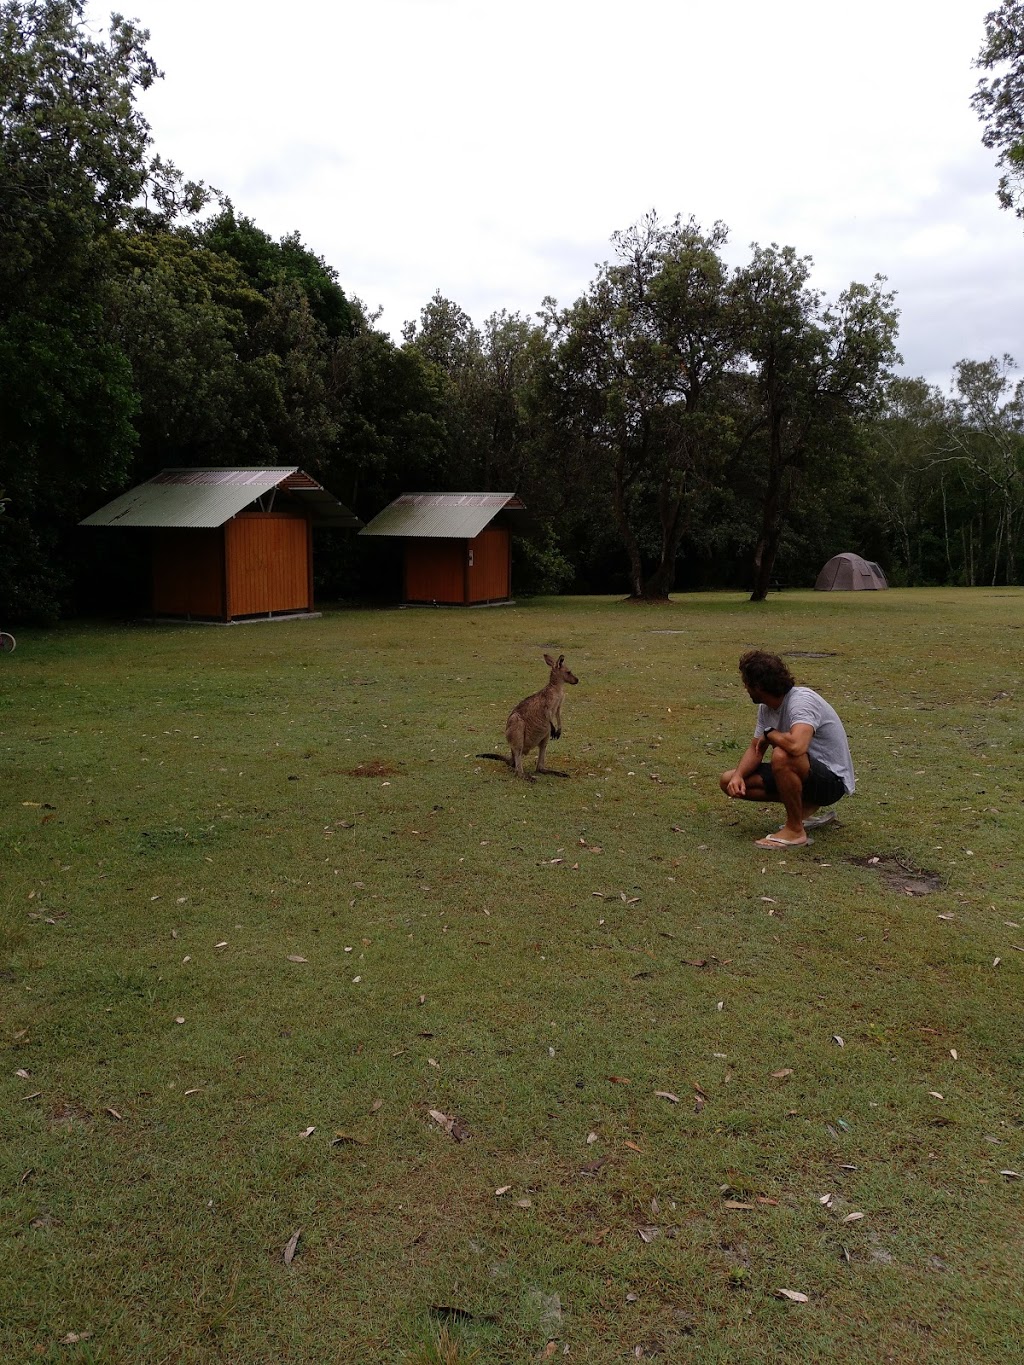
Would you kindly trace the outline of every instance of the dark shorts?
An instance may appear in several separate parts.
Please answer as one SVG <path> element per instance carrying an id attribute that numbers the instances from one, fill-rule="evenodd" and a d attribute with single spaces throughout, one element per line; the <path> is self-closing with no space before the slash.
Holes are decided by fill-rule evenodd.
<path id="1" fill-rule="evenodd" d="M 802 793 L 804 804 L 817 806 L 832 805 L 839 801 L 846 792 L 842 779 L 820 762 L 808 754 L 810 766 L 809 774 L 803 784 Z M 762 779 L 766 793 L 772 798 L 778 798 L 778 791 L 771 765 L 763 762 L 757 770 Z"/>

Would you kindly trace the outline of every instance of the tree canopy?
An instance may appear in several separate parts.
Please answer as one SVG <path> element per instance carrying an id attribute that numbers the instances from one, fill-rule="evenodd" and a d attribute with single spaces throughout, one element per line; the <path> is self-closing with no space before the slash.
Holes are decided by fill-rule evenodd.
<path id="1" fill-rule="evenodd" d="M 999 8 L 989 13 L 985 20 L 985 40 L 975 63 L 978 68 L 995 74 L 981 78 L 971 102 L 984 125 L 983 141 L 985 146 L 998 152 L 997 164 L 1002 170 L 997 192 L 1001 205 L 1024 218 L 1024 0 L 1004 0 Z"/>
<path id="2" fill-rule="evenodd" d="M 947 395 L 921 380 L 896 378 L 897 301 L 880 276 L 828 296 L 813 283 L 813 262 L 793 245 L 753 245 L 740 264 L 727 264 L 728 228 L 650 212 L 612 236 L 610 257 L 571 304 L 545 299 L 534 317 L 499 309 L 478 325 L 459 302 L 435 291 L 395 343 L 296 230 L 277 240 L 229 202 L 158 156 L 137 98 L 161 76 L 147 50 L 147 32 L 115 15 L 104 34 L 85 23 L 84 0 L 0 0 L 0 615 L 47 619 L 94 604 L 89 590 L 108 569 L 95 539 L 74 532 L 81 516 L 167 465 L 295 464 L 305 468 L 367 520 L 403 490 L 516 492 L 530 509 L 529 533 L 515 542 L 517 591 L 622 591 L 637 599 L 659 599 L 678 587 L 733 586 L 762 601 L 776 581 L 810 584 L 828 556 L 851 548 L 883 563 L 893 582 L 1017 582 L 1024 566 L 1024 396 L 1009 358 L 959 360 Z M 1024 122 L 1023 4 L 1009 0 L 989 16 L 976 105 L 1004 168 L 1003 201 L 1019 210 Z M 317 569 L 328 592 L 363 593 L 376 573 L 376 548 L 334 535 L 320 547 Z"/>

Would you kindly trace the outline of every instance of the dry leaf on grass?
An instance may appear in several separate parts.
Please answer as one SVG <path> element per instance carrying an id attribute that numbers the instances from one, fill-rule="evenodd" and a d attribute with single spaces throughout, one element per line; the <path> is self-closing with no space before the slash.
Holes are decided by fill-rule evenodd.
<path id="1" fill-rule="evenodd" d="M 792 1302 L 801 1303 L 807 1303 L 809 1300 L 807 1295 L 800 1292 L 782 1288 L 773 1291 L 776 1296 Z"/>
<path id="2" fill-rule="evenodd" d="M 783 1068 L 772 1073 L 772 1079 L 783 1079 L 794 1074 L 793 1069 L 791 1068 Z"/>
<path id="3" fill-rule="evenodd" d="M 844 1217 L 841 1221 L 844 1224 L 846 1224 L 861 1220 L 867 1216 L 864 1212 L 852 1212 Z"/>
<path id="4" fill-rule="evenodd" d="M 664 1099 L 674 1104 L 678 1104 L 680 1102 L 678 1096 L 671 1092 L 658 1090 L 654 1092 L 655 1097 Z"/>
<path id="5" fill-rule="evenodd" d="M 832 1040 L 841 1048 L 845 1048 L 845 1043 L 843 1038 L 839 1035 L 832 1035 Z"/>
<path id="6" fill-rule="evenodd" d="M 650 1243 L 657 1239 L 661 1234 L 661 1228 L 652 1224 L 638 1227 L 637 1232 L 643 1242 Z"/>
<path id="7" fill-rule="evenodd" d="M 304 1130 L 299 1135 L 300 1138 L 305 1139 L 312 1135 L 316 1130 L 315 1126 L 311 1125 Z"/>
<path id="8" fill-rule="evenodd" d="M 1009 1169 L 1000 1170 L 1000 1175 L 1008 1179 L 1022 1179 L 1020 1173 Z"/>
<path id="9" fill-rule="evenodd" d="M 456 1116 L 449 1116 L 438 1110 L 430 1109 L 429 1115 L 454 1141 L 463 1142 L 470 1136 L 470 1131 L 465 1123 Z"/>
<path id="10" fill-rule="evenodd" d="M 632 1081 L 628 1078 L 616 1075 L 612 1075 L 607 1078 L 610 1083 L 624 1085 L 630 1085 Z"/>
<path id="11" fill-rule="evenodd" d="M 23 1069 L 18 1069 L 14 1074 L 18 1077 L 22 1079 L 30 1079 L 30 1074 L 27 1070 Z"/>
<path id="12" fill-rule="evenodd" d="M 72 1345 L 89 1340 L 94 1334 L 90 1331 L 80 1333 L 70 1332 L 60 1339 L 60 1345 Z M 32 803 L 23 803 L 27 805 Z"/>
<path id="13" fill-rule="evenodd" d="M 512 1187 L 511 1185 L 504 1185 L 495 1189 L 494 1193 L 496 1197 L 500 1197 L 507 1193 Z"/>
<path id="14" fill-rule="evenodd" d="M 724 1208 L 729 1210 L 746 1211 L 754 1211 L 755 1205 L 741 1201 L 730 1199 L 724 1200 Z"/>
<path id="15" fill-rule="evenodd" d="M 293 1262 L 296 1252 L 302 1229 L 300 1227 L 292 1236 L 289 1240 L 284 1249 L 283 1258 L 285 1264 L 289 1265 Z"/>
<path id="16" fill-rule="evenodd" d="M 300 955 L 288 955 L 287 960 L 294 963 L 306 963 L 308 959 Z"/>

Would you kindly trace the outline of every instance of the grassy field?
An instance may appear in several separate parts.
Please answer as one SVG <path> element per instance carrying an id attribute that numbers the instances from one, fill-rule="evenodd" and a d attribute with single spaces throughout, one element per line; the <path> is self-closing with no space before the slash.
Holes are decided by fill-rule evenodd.
<path id="1" fill-rule="evenodd" d="M 787 593 L 755 608 L 735 594 L 691 596 L 651 609 L 605 599 L 547 599 L 493 611 L 339 611 L 318 620 L 229 628 L 75 626 L 19 635 L 18 652 L 0 660 L 0 759 L 2 763 L 0 1359 L 125 1362 L 576 1362 L 999 1361 L 1022 1359 L 1024 1216 L 1024 1149 L 1022 670 L 1024 590 Z M 860 789 L 804 853 L 761 853 L 752 841 L 777 825 L 768 809 L 726 801 L 716 781 L 747 744 L 754 714 L 735 672 L 740 651 L 773 648 L 836 706 L 849 729 Z M 543 651 L 561 650 L 582 681 L 566 695 L 563 738 L 548 753 L 572 778 L 523 783 L 476 751 L 501 748 L 506 711 L 546 681 Z"/>

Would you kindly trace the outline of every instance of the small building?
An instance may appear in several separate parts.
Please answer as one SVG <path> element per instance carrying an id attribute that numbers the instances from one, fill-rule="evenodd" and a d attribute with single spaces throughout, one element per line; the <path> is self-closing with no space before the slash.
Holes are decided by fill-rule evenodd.
<path id="1" fill-rule="evenodd" d="M 169 468 L 83 519 L 81 526 L 149 529 L 151 539 L 152 609 L 156 616 L 227 622 L 241 619 L 303 613 L 313 610 L 312 527 L 358 528 L 362 522 L 315 481 L 297 467 L 255 469 Z"/>
<path id="2" fill-rule="evenodd" d="M 408 604 L 477 605 L 511 601 L 511 514 L 524 511 L 523 503 L 510 493 L 405 493 L 390 504 L 361 531 L 360 535 L 400 537 L 404 542 L 403 600 Z"/>
<path id="3" fill-rule="evenodd" d="M 815 591 L 828 591 L 883 590 L 889 587 L 884 573 L 876 562 L 866 560 L 853 552 L 845 552 L 832 557 L 820 571 L 815 584 Z"/>

